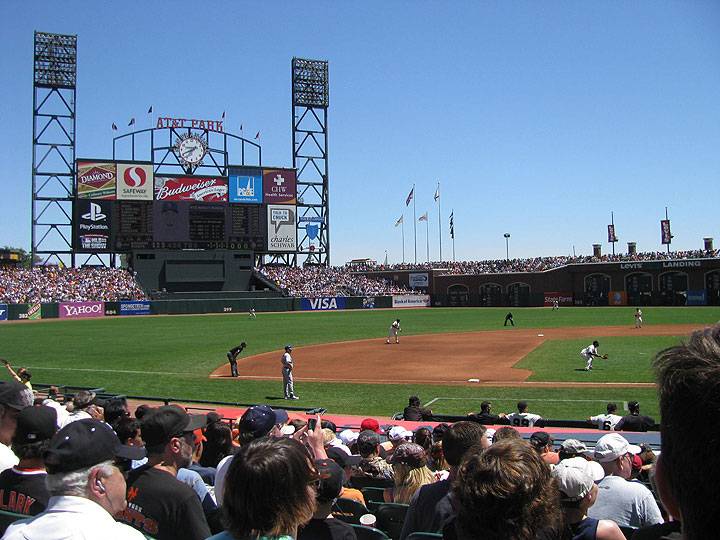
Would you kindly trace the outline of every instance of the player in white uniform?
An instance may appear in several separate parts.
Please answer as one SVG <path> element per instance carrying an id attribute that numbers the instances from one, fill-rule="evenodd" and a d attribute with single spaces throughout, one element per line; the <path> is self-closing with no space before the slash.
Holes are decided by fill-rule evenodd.
<path id="1" fill-rule="evenodd" d="M 553 311 L 558 310 L 559 310 L 559 302 L 558 300 L 554 300 L 553 303 Z"/>
<path id="2" fill-rule="evenodd" d="M 599 341 L 593 341 L 593 343 L 580 351 L 580 355 L 586 360 L 586 364 L 585 371 L 592 370 L 593 359 L 594 357 L 603 358 L 600 354 L 599 355 L 597 349 L 599 346 Z"/>
<path id="3" fill-rule="evenodd" d="M 506 418 L 510 423 L 511 425 L 519 427 L 532 427 L 543 418 L 539 415 L 527 412 L 528 404 L 524 400 L 517 403 L 518 412 L 514 412 L 506 414 Z"/>
<path id="4" fill-rule="evenodd" d="M 291 345 L 285 345 L 285 351 L 281 358 L 284 393 L 284 399 L 298 400 L 300 398 L 294 394 L 294 384 L 292 372 L 293 370 L 293 360 L 291 355 L 292 347 Z"/>
<path id="5" fill-rule="evenodd" d="M 617 405 L 611 402 L 607 404 L 607 413 L 589 417 L 587 421 L 597 424 L 599 430 L 614 430 L 616 424 L 620 421 L 622 417 L 616 414 L 617 409 Z"/>
<path id="6" fill-rule="evenodd" d="M 642 318 L 642 312 L 640 308 L 636 308 L 636 311 L 634 315 L 635 319 L 635 328 L 642 328 L 643 319 Z"/>
<path id="7" fill-rule="evenodd" d="M 388 337 L 386 341 L 387 345 L 391 343 L 391 340 L 394 336 L 395 343 L 399 343 L 398 333 L 402 331 L 400 324 L 400 319 L 396 319 L 391 325 L 389 329 Z"/>
<path id="8" fill-rule="evenodd" d="M 256 320 L 256 312 L 254 308 L 251 308 L 248 313 L 249 313 L 249 318 L 254 320 L 255 318 Z"/>

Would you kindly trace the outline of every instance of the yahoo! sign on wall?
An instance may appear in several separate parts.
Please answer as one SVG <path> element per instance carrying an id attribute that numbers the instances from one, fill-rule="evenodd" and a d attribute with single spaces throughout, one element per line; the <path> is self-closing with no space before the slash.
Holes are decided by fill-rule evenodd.
<path id="1" fill-rule="evenodd" d="M 104 316 L 104 303 L 99 301 L 88 301 L 84 302 L 63 302 L 59 304 L 59 318 L 79 318 L 102 317 Z"/>

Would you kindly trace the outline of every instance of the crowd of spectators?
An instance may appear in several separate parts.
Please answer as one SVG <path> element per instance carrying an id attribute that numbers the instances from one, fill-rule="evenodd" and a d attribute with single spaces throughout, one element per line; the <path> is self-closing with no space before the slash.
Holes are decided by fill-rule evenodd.
<path id="1" fill-rule="evenodd" d="M 139 406 L 132 414 L 124 398 L 102 398 L 87 390 L 66 399 L 53 388 L 45 395 L 34 394 L 31 385 L 14 380 L 0 384 L 0 500 L 3 510 L 29 517 L 11 524 L 2 538 L 12 540 L 83 538 L 213 540 L 273 539 L 277 540 L 354 539 L 361 535 L 345 521 L 378 524 L 384 502 L 405 512 L 391 538 L 404 540 L 416 532 L 440 533 L 447 539 L 535 540 L 714 539 L 719 468 L 713 433 L 707 431 L 720 414 L 720 324 L 693 334 L 687 342 L 660 352 L 655 361 L 662 417 L 662 451 L 657 457 L 650 448 L 632 445 L 622 433 L 610 429 L 590 448 L 577 439 L 565 439 L 557 448 L 550 433 L 537 429 L 542 417 L 530 418 L 526 402 L 518 403 L 518 412 L 494 416 L 489 401 L 463 421 L 409 430 L 400 425 L 381 427 L 377 419 L 365 418 L 359 430 L 342 429 L 318 415 L 313 418 L 264 405 L 249 406 L 230 428 L 217 413 L 194 415 L 177 405 Z M 487 427 L 495 419 L 533 429 L 527 441 L 515 427 Z M 628 415 L 616 423 L 626 429 L 641 416 L 635 401 Z M 432 414 L 412 397 L 406 410 L 410 414 Z M 363 509 L 363 516 L 343 512 L 348 499 Z M 617 409 L 608 403 L 608 415 Z"/>
<path id="2" fill-rule="evenodd" d="M 43 303 L 67 301 L 108 301 L 145 299 L 146 295 L 136 281 L 132 273 L 124 269 L 100 267 L 64 268 L 56 266 L 41 266 L 32 268 L 0 267 L 0 303 Z"/>
<path id="3" fill-rule="evenodd" d="M 297 267 L 281 266 L 266 266 L 255 270 L 260 272 L 268 279 L 274 282 L 285 292 L 290 296 L 301 297 L 344 296 L 374 296 L 400 294 L 406 294 L 412 292 L 407 288 L 393 284 L 390 280 L 368 278 L 362 275 L 351 273 L 347 267 L 333 267 L 329 268 L 318 266 Z"/>

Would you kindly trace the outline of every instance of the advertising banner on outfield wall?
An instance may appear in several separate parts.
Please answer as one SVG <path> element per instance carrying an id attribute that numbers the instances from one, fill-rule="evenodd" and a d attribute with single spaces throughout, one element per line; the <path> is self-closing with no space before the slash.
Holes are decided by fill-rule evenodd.
<path id="1" fill-rule="evenodd" d="M 262 170 L 258 168 L 230 168 L 229 173 L 229 179 L 228 200 L 232 203 L 259 204 L 263 202 L 263 181 Z"/>
<path id="2" fill-rule="evenodd" d="M 409 287 L 414 289 L 417 288 L 421 288 L 425 289 L 429 287 L 429 273 L 409 273 L 408 277 L 409 281 Z"/>
<path id="3" fill-rule="evenodd" d="M 35 304 L 29 304 L 27 314 L 27 319 L 34 320 L 41 319 L 41 306 L 40 302 Z"/>
<path id="4" fill-rule="evenodd" d="M 627 305 L 627 293 L 624 291 L 610 291 L 608 294 L 608 304 L 612 306 L 623 306 Z"/>
<path id="5" fill-rule="evenodd" d="M 150 301 L 120 301 L 119 315 L 150 315 Z"/>
<path id="6" fill-rule="evenodd" d="M 399 296 L 392 295 L 392 308 L 426 307 L 430 306 L 430 295 L 397 295 Z"/>
<path id="7" fill-rule="evenodd" d="M 346 305 L 346 299 L 343 297 L 321 297 L 317 298 L 301 298 L 301 310 L 334 310 L 345 309 Z"/>
<path id="8" fill-rule="evenodd" d="M 116 197 L 116 163 L 85 161 L 78 160 L 76 164 L 77 176 L 77 198 L 101 199 L 114 200 Z"/>
<path id="9" fill-rule="evenodd" d="M 83 302 L 63 302 L 59 303 L 59 318 L 85 318 L 104 317 L 104 306 L 103 302 L 97 301 L 87 301 Z"/>
<path id="10" fill-rule="evenodd" d="M 291 252 L 297 249 L 296 206 L 274 205 L 267 205 L 268 232 L 268 251 L 273 252 Z"/>
<path id="11" fill-rule="evenodd" d="M 364 297 L 362 301 L 362 308 L 365 309 L 374 309 L 375 307 L 375 298 L 373 297 Z"/>
<path id="12" fill-rule="evenodd" d="M 263 193 L 264 201 L 269 204 L 296 204 L 296 171 L 293 169 L 265 169 L 263 172 Z"/>
<path id="13" fill-rule="evenodd" d="M 155 177 L 154 183 L 155 199 L 159 201 L 191 201 L 214 202 L 226 202 L 228 199 L 228 187 L 226 178 L 218 177 L 206 177 L 198 176 L 196 177 Z"/>
<path id="14" fill-rule="evenodd" d="M 573 306 L 573 293 L 569 292 L 544 292 L 544 306 L 548 307 L 553 306 L 555 301 L 557 301 L 559 306 Z"/>
<path id="15" fill-rule="evenodd" d="M 691 306 L 702 306 L 707 305 L 707 295 L 706 290 L 687 290 L 687 300 L 686 305 Z"/>
<path id="16" fill-rule="evenodd" d="M 4 321 L 8 320 L 8 308 L 7 304 L 0 304 L 0 321 Z"/>
<path id="17" fill-rule="evenodd" d="M 127 163 L 117 163 L 117 200 L 140 200 L 153 201 L 154 179 L 153 167 L 149 164 Z"/>

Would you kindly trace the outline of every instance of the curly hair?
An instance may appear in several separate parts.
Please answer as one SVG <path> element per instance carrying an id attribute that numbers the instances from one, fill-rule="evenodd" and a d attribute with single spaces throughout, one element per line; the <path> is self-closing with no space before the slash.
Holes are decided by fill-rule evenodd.
<path id="1" fill-rule="evenodd" d="M 562 514 L 558 503 L 559 495 L 548 466 L 531 446 L 523 440 L 509 439 L 495 443 L 487 450 L 467 455 L 452 486 L 452 492 L 459 505 L 456 524 L 458 538 L 483 538 L 489 540 L 534 540 L 539 531 L 547 529 L 559 530 L 562 526 Z"/>
<path id="2" fill-rule="evenodd" d="M 279 536 L 285 534 L 295 534 L 297 527 L 309 521 L 314 513 L 316 492 L 314 486 L 319 478 L 306 448 L 294 439 L 264 437 L 243 445 L 233 459 L 227 473 L 223 502 L 224 522 L 227 530 L 236 538 L 260 536 Z"/>

